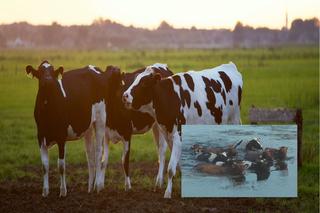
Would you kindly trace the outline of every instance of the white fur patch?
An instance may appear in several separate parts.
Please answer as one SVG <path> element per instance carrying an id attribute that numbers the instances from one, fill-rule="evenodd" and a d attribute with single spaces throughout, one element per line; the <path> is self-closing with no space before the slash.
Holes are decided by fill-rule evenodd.
<path id="1" fill-rule="evenodd" d="M 134 81 L 130 86 L 124 93 L 123 95 L 126 96 L 126 101 L 128 105 L 132 104 L 133 98 L 131 94 L 131 91 L 133 87 L 137 86 L 140 82 L 140 81 L 143 77 L 154 73 L 153 67 L 154 68 L 161 68 L 167 70 L 168 70 L 167 64 L 156 63 L 150 66 L 146 67 L 145 71 L 137 75 Z M 149 111 L 150 109 L 146 110 Z M 128 107 L 131 108 L 131 106 Z M 141 109 L 138 110 L 141 111 Z M 146 112 L 145 110 L 144 112 Z"/>
<path id="2" fill-rule="evenodd" d="M 101 127 L 102 124 L 102 126 L 103 127 L 98 130 L 105 132 L 105 123 L 106 117 L 105 108 L 105 104 L 104 100 L 102 101 L 101 101 L 92 105 L 91 112 L 91 121 L 89 127 L 95 122 L 99 122 L 97 123 L 96 124 L 97 128 Z M 73 129 L 71 125 L 69 125 L 67 129 L 68 138 L 66 139 L 71 140 L 76 140 L 83 137 L 84 136 L 86 132 L 78 133 L 81 135 L 77 135 Z"/>
<path id="3" fill-rule="evenodd" d="M 42 192 L 43 197 L 46 197 L 48 195 L 49 191 L 49 164 L 48 147 L 46 145 L 46 139 L 45 137 L 42 143 L 40 148 L 41 160 L 44 168 L 43 185 L 43 194 Z"/>
<path id="4" fill-rule="evenodd" d="M 131 94 L 131 91 L 133 87 L 137 86 L 140 82 L 141 79 L 145 76 L 152 74 L 153 72 L 152 66 L 149 66 L 145 69 L 146 70 L 138 75 L 137 76 L 134 81 L 130 86 L 124 93 L 123 96 L 125 97 L 126 95 L 126 101 L 129 105 L 130 103 L 131 105 L 133 98 Z"/>
<path id="5" fill-rule="evenodd" d="M 93 71 L 98 74 L 102 74 L 97 70 L 95 68 L 95 66 L 91 65 L 88 65 L 89 69 Z"/>
<path id="6" fill-rule="evenodd" d="M 124 140 L 123 136 L 119 134 L 117 130 L 111 129 L 108 127 L 107 126 L 106 131 L 108 135 L 108 137 L 112 143 L 116 143 L 120 141 L 124 141 Z"/>
<path id="7" fill-rule="evenodd" d="M 222 166 L 224 165 L 224 162 L 218 161 L 218 163 L 217 161 L 215 165 Z"/>
<path id="8" fill-rule="evenodd" d="M 245 168 L 249 168 L 252 164 L 252 162 L 248 161 L 243 161 L 243 164 L 247 167 Z"/>
<path id="9" fill-rule="evenodd" d="M 66 98 L 66 93 L 63 87 L 62 80 L 60 79 L 59 78 L 58 82 L 60 86 L 61 91 L 64 97 Z"/>
<path id="10" fill-rule="evenodd" d="M 261 139 L 256 137 L 257 138 L 252 139 L 254 140 L 262 147 L 261 143 Z"/>
<path id="11" fill-rule="evenodd" d="M 50 64 L 46 62 L 41 65 L 46 68 L 47 68 L 51 66 L 51 64 Z"/>
<path id="12" fill-rule="evenodd" d="M 140 107 L 138 111 L 145 113 L 147 113 L 154 118 L 155 118 L 155 112 L 153 106 L 152 108 L 152 103 L 148 103 L 150 104 L 143 105 Z"/>
<path id="13" fill-rule="evenodd" d="M 214 160 L 217 156 L 217 154 L 213 153 L 212 152 L 209 158 L 208 157 L 209 162 L 213 162 Z"/>
<path id="14" fill-rule="evenodd" d="M 103 116 L 100 118 L 99 119 L 101 119 L 103 117 L 104 117 L 104 121 L 106 116 L 105 109 L 105 101 L 103 100 L 99 102 L 92 105 L 92 111 L 91 124 L 97 120 L 97 116 Z"/>
<path id="15" fill-rule="evenodd" d="M 66 184 L 65 173 L 65 158 L 61 159 L 58 159 L 58 167 L 60 172 L 62 170 L 62 174 L 60 173 L 60 198 L 62 195 L 62 197 L 66 196 L 67 192 Z"/>
<path id="16" fill-rule="evenodd" d="M 168 68 L 167 64 L 156 63 L 154 64 L 150 67 L 161 68 L 167 70 L 168 70 Z"/>
<path id="17" fill-rule="evenodd" d="M 126 176 L 125 179 L 125 188 L 126 190 L 131 189 L 131 184 L 130 177 Z"/>
<path id="18" fill-rule="evenodd" d="M 67 131 L 68 135 L 68 139 L 77 139 L 78 138 L 76 133 L 74 131 L 71 125 L 69 125 Z"/>

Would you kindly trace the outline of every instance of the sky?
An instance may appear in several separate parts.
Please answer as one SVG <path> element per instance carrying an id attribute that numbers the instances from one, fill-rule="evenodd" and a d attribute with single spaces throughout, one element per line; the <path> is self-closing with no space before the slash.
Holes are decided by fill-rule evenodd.
<path id="1" fill-rule="evenodd" d="M 297 18 L 307 19 L 315 17 L 319 18 L 320 10 L 320 0 L 195 0 L 124 0 L 8 0 L 0 0 L 0 24 L 26 21 L 32 24 L 50 24 L 55 21 L 62 25 L 85 24 L 90 24 L 97 18 L 109 19 L 118 22 L 127 26 L 132 25 L 138 27 L 153 29 L 158 27 L 160 22 L 164 20 L 175 27 L 184 27 L 189 28 L 193 26 L 200 28 L 210 29 L 215 28 L 225 28 L 232 29 L 238 21 L 254 27 L 267 27 L 277 29 L 282 28 L 285 24 L 285 13 L 288 12 L 289 23 L 293 20 Z"/>

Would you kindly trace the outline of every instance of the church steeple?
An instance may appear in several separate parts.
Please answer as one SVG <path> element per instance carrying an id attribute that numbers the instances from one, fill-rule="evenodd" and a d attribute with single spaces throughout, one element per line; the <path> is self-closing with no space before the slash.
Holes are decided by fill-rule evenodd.
<path id="1" fill-rule="evenodd" d="M 285 29 L 288 30 L 289 29 L 288 26 L 288 13 L 286 9 L 285 18 Z"/>

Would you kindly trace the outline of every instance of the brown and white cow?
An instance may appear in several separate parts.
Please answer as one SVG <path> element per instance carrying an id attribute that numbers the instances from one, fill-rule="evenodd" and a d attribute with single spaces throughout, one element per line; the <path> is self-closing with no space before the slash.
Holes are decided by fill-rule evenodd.
<path id="1" fill-rule="evenodd" d="M 89 171 L 88 192 L 92 191 L 95 185 L 99 185 L 97 177 L 101 175 L 102 146 L 105 134 L 105 102 L 104 100 L 108 75 L 103 73 L 96 67 L 90 65 L 83 68 L 70 71 L 64 74 L 62 79 L 58 79 L 58 75 L 63 73 L 63 68 L 59 67 L 56 71 L 48 61 L 43 61 L 36 70 L 30 64 L 26 68 L 27 74 L 31 74 L 38 79 L 39 84 L 34 111 L 34 115 L 37 127 L 37 135 L 44 172 L 43 181 L 43 192 L 42 194 L 45 198 L 49 193 L 49 163 L 48 148 L 55 144 L 58 144 L 59 154 L 58 165 L 60 177 L 60 196 L 66 196 L 67 193 L 65 175 L 65 145 L 66 141 L 78 139 L 84 135 Z M 96 147 L 94 145 L 92 138 L 93 131 L 95 133 Z"/>
<path id="2" fill-rule="evenodd" d="M 165 160 L 166 143 L 164 138 L 159 138 L 158 126 L 154 125 L 155 121 L 153 117 L 150 113 L 130 110 L 125 107 L 122 101 L 122 94 L 132 83 L 135 79 L 135 77 L 145 70 L 145 68 L 137 70 L 132 73 L 121 73 L 119 68 L 112 66 L 107 66 L 106 72 L 110 77 L 108 85 L 106 100 L 106 131 L 105 154 L 105 159 L 100 179 L 102 181 L 98 181 L 102 184 L 97 186 L 98 191 L 103 188 L 105 169 L 107 165 L 109 141 L 116 143 L 120 141 L 123 142 L 122 164 L 125 176 L 125 188 L 126 190 L 131 188 L 129 173 L 129 161 L 131 137 L 135 134 L 142 134 L 148 131 L 152 128 L 155 141 L 158 149 L 159 169 L 155 185 L 161 187 L 163 182 L 163 175 Z M 160 76 L 162 78 L 174 75 L 167 67 L 156 69 L 155 70 Z"/>
<path id="3" fill-rule="evenodd" d="M 168 184 L 164 197 L 171 197 L 172 187 L 172 179 L 176 172 L 176 167 L 179 161 L 181 153 L 181 125 L 186 124 L 240 124 L 240 107 L 242 88 L 242 77 L 232 62 L 214 68 L 196 72 L 192 71 L 182 73 L 178 73 L 163 80 L 154 70 L 165 65 L 155 64 L 146 68 L 145 71 L 139 74 L 129 88 L 123 93 L 123 101 L 128 108 L 143 112 L 148 112 L 153 115 L 160 128 L 160 132 L 166 140 L 169 146 L 172 144 L 172 150 L 168 168 Z"/>

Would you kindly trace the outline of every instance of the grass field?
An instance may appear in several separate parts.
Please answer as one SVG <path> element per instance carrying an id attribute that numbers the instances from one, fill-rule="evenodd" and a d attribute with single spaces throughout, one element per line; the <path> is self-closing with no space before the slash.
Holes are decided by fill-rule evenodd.
<path id="1" fill-rule="evenodd" d="M 264 205 L 270 202 L 296 212 L 300 211 L 311 212 L 319 210 L 319 93 L 319 50 L 315 47 L 288 47 L 286 48 L 211 50 L 174 50 L 152 51 L 120 51 L 116 52 L 100 51 L 50 51 L 30 50 L 0 51 L 0 58 L 0 182 L 16 181 L 24 177 L 39 182 L 39 197 L 41 189 L 42 180 L 38 173 L 28 167 L 40 168 L 41 163 L 38 146 L 36 140 L 36 130 L 33 115 L 33 111 L 37 88 L 37 79 L 28 79 L 25 73 L 25 66 L 29 64 L 37 67 L 43 59 L 48 59 L 54 66 L 63 65 L 66 70 L 77 68 L 90 64 L 98 66 L 104 70 L 107 65 L 117 65 L 124 71 L 130 72 L 137 68 L 157 62 L 166 63 L 175 72 L 187 71 L 191 69 L 196 70 L 212 67 L 231 61 L 235 63 L 243 76 L 244 86 L 241 113 L 243 123 L 248 123 L 248 110 L 252 104 L 258 107 L 279 107 L 302 108 L 303 112 L 303 166 L 299 171 L 299 199 L 279 199 L 270 201 L 270 199 L 259 199 L 255 201 Z M 132 149 L 130 158 L 130 162 L 143 162 L 156 164 L 156 149 L 150 133 L 143 135 L 135 136 L 131 145 Z M 84 165 L 86 161 L 83 143 L 71 142 L 67 146 L 67 171 L 68 175 L 68 165 Z M 143 177 L 143 167 L 138 170 L 132 171 L 132 179 L 138 181 L 148 187 L 153 185 L 155 176 Z M 111 146 L 111 153 L 109 162 L 113 165 L 120 162 L 122 145 L 118 144 Z M 50 152 L 51 168 L 56 168 L 57 150 L 55 146 Z M 111 178 L 115 171 L 109 169 L 107 178 Z M 123 190 L 123 181 L 120 182 L 119 190 Z M 87 173 L 85 168 L 83 174 Z"/>

